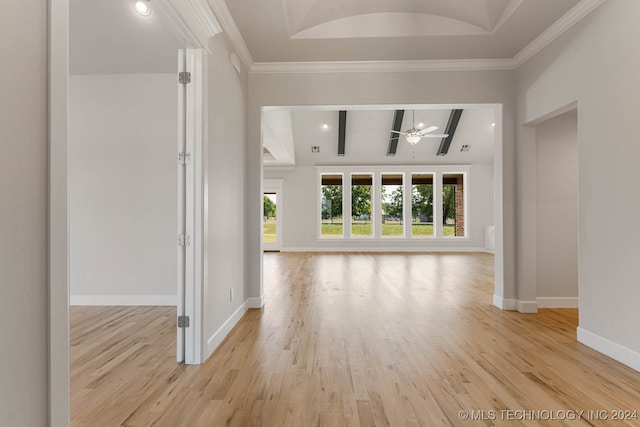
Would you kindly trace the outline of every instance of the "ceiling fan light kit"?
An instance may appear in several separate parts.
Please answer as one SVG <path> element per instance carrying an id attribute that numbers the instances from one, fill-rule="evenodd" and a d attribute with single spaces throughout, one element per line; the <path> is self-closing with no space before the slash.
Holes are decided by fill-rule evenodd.
<path id="1" fill-rule="evenodd" d="M 421 136 L 417 134 L 407 134 L 406 137 L 407 142 L 412 145 L 416 145 L 421 139 Z"/>
<path id="2" fill-rule="evenodd" d="M 407 142 L 412 145 L 416 145 L 423 137 L 436 138 L 444 138 L 448 137 L 448 134 L 429 134 L 439 128 L 436 126 L 432 126 L 422 129 L 416 128 L 415 121 L 415 109 L 412 112 L 412 127 L 404 132 L 393 130 L 390 132 L 405 135 Z"/>

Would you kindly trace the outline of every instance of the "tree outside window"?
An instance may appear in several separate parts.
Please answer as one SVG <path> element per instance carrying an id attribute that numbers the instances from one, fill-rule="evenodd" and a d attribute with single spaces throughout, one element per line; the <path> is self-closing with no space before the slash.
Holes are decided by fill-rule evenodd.
<path id="1" fill-rule="evenodd" d="M 403 174 L 382 174 L 382 184 L 381 190 L 382 196 L 382 227 L 381 231 L 382 237 L 404 237 L 403 212 Z"/>
<path id="2" fill-rule="evenodd" d="M 321 179 L 322 183 L 321 188 L 321 237 L 343 237 L 343 196 L 342 175 L 322 175 Z"/>
<path id="3" fill-rule="evenodd" d="M 412 213 L 412 236 L 417 237 L 430 237 L 434 235 L 433 218 L 433 174 L 412 174 L 412 193 L 411 197 Z"/>
<path id="4" fill-rule="evenodd" d="M 351 176 L 352 185 L 351 188 L 351 235 L 354 237 L 372 237 L 373 233 L 372 220 L 373 175 L 369 174 L 355 174 Z"/>

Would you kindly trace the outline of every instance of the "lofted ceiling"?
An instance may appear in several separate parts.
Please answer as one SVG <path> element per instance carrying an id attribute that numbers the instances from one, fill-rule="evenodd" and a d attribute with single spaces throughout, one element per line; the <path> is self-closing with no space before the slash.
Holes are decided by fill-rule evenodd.
<path id="1" fill-rule="evenodd" d="M 470 108 L 464 108 L 448 154 L 444 156 L 436 155 L 442 138 L 423 138 L 417 145 L 411 146 L 402 135 L 399 139 L 396 156 L 386 156 L 396 108 L 387 107 L 358 109 L 346 109 L 345 156 L 338 156 L 338 109 L 290 109 L 267 110 L 263 112 L 263 137 L 264 145 L 273 157 L 264 158 L 265 167 L 333 165 L 348 164 L 378 165 L 389 164 L 492 164 L 494 152 L 494 128 L 495 116 L 493 107 L 474 106 Z M 452 109 L 435 106 L 429 108 L 419 107 L 415 112 L 416 125 L 423 124 L 418 127 L 438 126 L 436 133 L 444 133 Z M 412 127 L 411 106 L 406 106 L 404 115 L 401 127 L 403 131 Z M 469 145 L 469 151 L 461 151 L 463 145 Z M 319 153 L 312 152 L 312 146 L 319 147 Z"/>
<path id="2" fill-rule="evenodd" d="M 484 59 L 504 59 L 513 57 L 581 0 L 300 0 L 226 0 L 227 5 L 255 62 L 354 61 Z"/>

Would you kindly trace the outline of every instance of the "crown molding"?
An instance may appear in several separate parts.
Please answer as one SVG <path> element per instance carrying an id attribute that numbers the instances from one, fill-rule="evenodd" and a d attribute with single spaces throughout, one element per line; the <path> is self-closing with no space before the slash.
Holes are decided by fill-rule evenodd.
<path id="1" fill-rule="evenodd" d="M 563 34 L 604 2 L 606 0 L 582 0 L 549 27 L 541 34 L 512 58 L 514 69 L 517 69 L 538 53 L 552 42 Z"/>
<path id="2" fill-rule="evenodd" d="M 190 8 L 191 15 L 198 21 L 200 26 L 203 30 L 203 32 L 211 37 L 223 31 L 210 6 L 205 0 L 184 0 L 183 3 Z"/>
<path id="3" fill-rule="evenodd" d="M 154 5 L 158 10 L 159 14 L 165 17 L 165 22 L 169 23 L 170 30 L 187 46 L 201 48 L 208 50 L 208 39 L 223 31 L 207 0 L 158 0 Z"/>
<path id="4" fill-rule="evenodd" d="M 513 70 L 513 64 L 511 59 L 481 59 L 479 60 L 426 60 L 404 61 L 330 61 L 308 62 L 284 62 L 254 63 L 251 73 L 260 74 L 285 73 L 333 73 L 356 72 L 409 72 L 432 71 L 458 71 L 507 70 Z"/>
<path id="5" fill-rule="evenodd" d="M 224 31 L 229 38 L 237 54 L 247 71 L 251 71 L 254 65 L 254 61 L 250 52 L 225 1 L 223 0 L 209 0 L 209 3 L 213 9 L 214 13 L 219 20 Z"/>
<path id="6" fill-rule="evenodd" d="M 223 29 L 230 39 L 246 69 L 253 74 L 304 73 L 382 72 L 460 71 L 482 71 L 513 70 L 517 69 L 599 6 L 607 0 L 582 0 L 512 58 L 496 59 L 429 60 L 401 61 L 326 61 L 304 62 L 254 62 L 246 44 L 224 0 L 209 0 L 215 14 L 220 22 Z"/>

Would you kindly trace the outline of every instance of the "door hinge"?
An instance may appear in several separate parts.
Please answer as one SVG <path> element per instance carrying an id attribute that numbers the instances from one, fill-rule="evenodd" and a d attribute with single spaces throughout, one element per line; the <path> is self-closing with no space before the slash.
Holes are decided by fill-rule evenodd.
<path id="1" fill-rule="evenodd" d="M 181 152 L 178 154 L 178 158 L 179 164 L 183 165 L 187 165 L 191 163 L 191 153 L 185 152 Z"/>
<path id="2" fill-rule="evenodd" d="M 187 84 L 191 82 L 191 73 L 189 72 L 179 72 L 179 83 L 182 84 Z"/>
<path id="3" fill-rule="evenodd" d="M 189 316 L 178 316 L 178 327 L 181 328 L 188 328 L 190 325 L 190 320 Z"/>
<path id="4" fill-rule="evenodd" d="M 179 234 L 178 237 L 178 246 L 182 247 L 186 247 L 190 246 L 191 242 L 191 238 L 189 234 Z"/>

